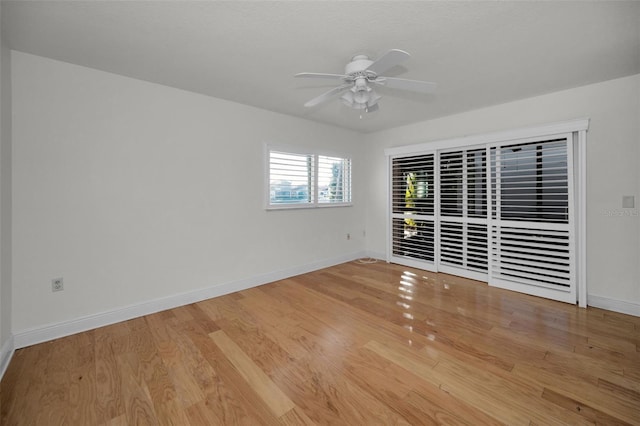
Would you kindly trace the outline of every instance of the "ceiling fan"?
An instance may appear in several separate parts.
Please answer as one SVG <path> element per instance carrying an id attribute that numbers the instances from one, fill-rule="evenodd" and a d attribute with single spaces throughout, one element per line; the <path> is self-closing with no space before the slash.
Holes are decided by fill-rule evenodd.
<path id="1" fill-rule="evenodd" d="M 344 74 L 310 73 L 299 73 L 294 76 L 298 78 L 312 78 L 338 80 L 342 81 L 342 84 L 325 93 L 312 99 L 304 104 L 305 107 L 313 107 L 322 103 L 343 92 L 341 98 L 342 102 L 349 107 L 367 112 L 372 112 L 378 110 L 378 102 L 381 96 L 376 93 L 372 86 L 377 85 L 385 87 L 422 93 L 432 93 L 437 87 L 436 83 L 430 82 L 382 76 L 384 72 L 408 59 L 411 55 L 403 50 L 392 49 L 375 60 L 371 60 L 367 55 L 355 55 L 346 66 Z"/>

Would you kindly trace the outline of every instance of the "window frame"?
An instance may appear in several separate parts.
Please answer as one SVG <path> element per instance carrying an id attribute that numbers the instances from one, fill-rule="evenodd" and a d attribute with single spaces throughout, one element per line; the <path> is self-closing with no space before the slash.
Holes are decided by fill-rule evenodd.
<path id="1" fill-rule="evenodd" d="M 345 154 L 322 150 L 307 149 L 300 147 L 294 147 L 283 145 L 267 144 L 264 145 L 264 163 L 265 167 L 264 172 L 265 179 L 264 194 L 264 208 L 269 211 L 274 210 L 290 210 L 341 207 L 349 207 L 353 205 L 353 161 L 352 157 Z M 298 203 L 271 203 L 271 152 L 295 155 L 304 155 L 312 157 L 311 189 L 312 195 L 310 202 Z M 348 195 L 349 201 L 345 202 L 321 202 L 319 199 L 319 157 L 326 157 L 346 160 L 348 164 L 347 189 L 344 193 L 343 197 Z"/>

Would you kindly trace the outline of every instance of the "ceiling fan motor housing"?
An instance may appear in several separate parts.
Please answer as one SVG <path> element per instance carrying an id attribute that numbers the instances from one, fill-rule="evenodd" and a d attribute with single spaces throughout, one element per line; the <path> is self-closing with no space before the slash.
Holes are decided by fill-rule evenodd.
<path id="1" fill-rule="evenodd" d="M 357 55 L 353 57 L 351 62 L 346 65 L 345 70 L 345 74 L 349 76 L 356 77 L 360 75 L 364 76 L 369 77 L 369 74 L 374 74 L 371 72 L 366 72 L 367 68 L 374 62 L 365 55 Z"/>

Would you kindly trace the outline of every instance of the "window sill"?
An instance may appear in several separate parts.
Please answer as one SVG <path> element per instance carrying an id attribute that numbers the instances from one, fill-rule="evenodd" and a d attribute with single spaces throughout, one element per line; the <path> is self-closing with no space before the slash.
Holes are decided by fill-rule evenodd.
<path id="1" fill-rule="evenodd" d="M 269 205 L 264 209 L 268 211 L 289 210 L 317 209 L 333 208 L 342 207 L 351 207 L 354 205 L 351 203 L 328 203 L 326 204 L 318 204 L 296 205 Z"/>

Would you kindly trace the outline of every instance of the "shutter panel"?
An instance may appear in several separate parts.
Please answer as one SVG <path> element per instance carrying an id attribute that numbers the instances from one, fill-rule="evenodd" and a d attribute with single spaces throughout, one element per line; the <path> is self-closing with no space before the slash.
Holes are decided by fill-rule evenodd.
<path id="1" fill-rule="evenodd" d="M 490 284 L 497 286 L 572 303 L 576 302 L 572 207 L 572 186 L 571 149 L 572 143 L 571 134 L 561 138 L 547 139 L 525 143 L 496 146 L 491 149 L 491 263 Z"/>
<path id="2" fill-rule="evenodd" d="M 464 223 L 446 222 L 440 222 L 440 263 L 444 265 L 449 265 L 459 267 L 464 267 L 465 262 L 464 255 L 464 248 L 463 244 L 464 240 Z"/>
<path id="3" fill-rule="evenodd" d="M 463 151 L 450 152 L 440 153 L 440 181 L 440 216 L 445 217 L 463 217 L 464 176 Z"/>
<path id="4" fill-rule="evenodd" d="M 305 154 L 298 154 L 270 151 L 269 156 L 269 176 L 270 204 L 311 204 L 313 200 L 313 156 Z"/>
<path id="5" fill-rule="evenodd" d="M 413 218 L 409 225 L 406 219 L 393 218 L 393 256 L 411 258 L 428 262 L 433 263 L 435 254 L 434 243 L 434 221 L 416 220 Z"/>
<path id="6" fill-rule="evenodd" d="M 351 160 L 343 158 L 322 156 L 318 156 L 318 204 L 333 203 L 351 203 Z"/>
<path id="7" fill-rule="evenodd" d="M 487 228 L 487 224 L 468 224 L 467 237 L 467 268 L 472 271 L 486 273 L 488 268 L 488 263 Z"/>
<path id="8" fill-rule="evenodd" d="M 439 249 L 438 270 L 445 272 L 480 280 L 487 280 L 487 215 L 486 148 L 479 149 L 439 152 Z"/>
<path id="9" fill-rule="evenodd" d="M 565 230 L 538 229 L 508 226 L 504 223 L 503 226 L 492 226 L 492 239 L 499 242 L 492 251 L 493 269 L 493 277 L 507 280 L 511 280 L 542 287 L 567 289 L 571 286 L 570 249 L 569 233 Z"/>
<path id="10" fill-rule="evenodd" d="M 486 148 L 471 150 L 466 151 L 466 158 L 467 162 L 466 173 L 467 185 L 466 183 L 467 192 L 466 216 L 474 218 L 487 218 L 487 201 Z"/>
<path id="11" fill-rule="evenodd" d="M 394 158 L 391 165 L 391 193 L 392 226 L 391 233 L 391 257 L 400 263 L 411 264 L 411 260 L 420 261 L 416 266 L 425 268 L 424 263 L 433 264 L 435 260 L 435 232 L 434 199 L 435 194 L 434 157 L 433 153 L 415 156 Z"/>

